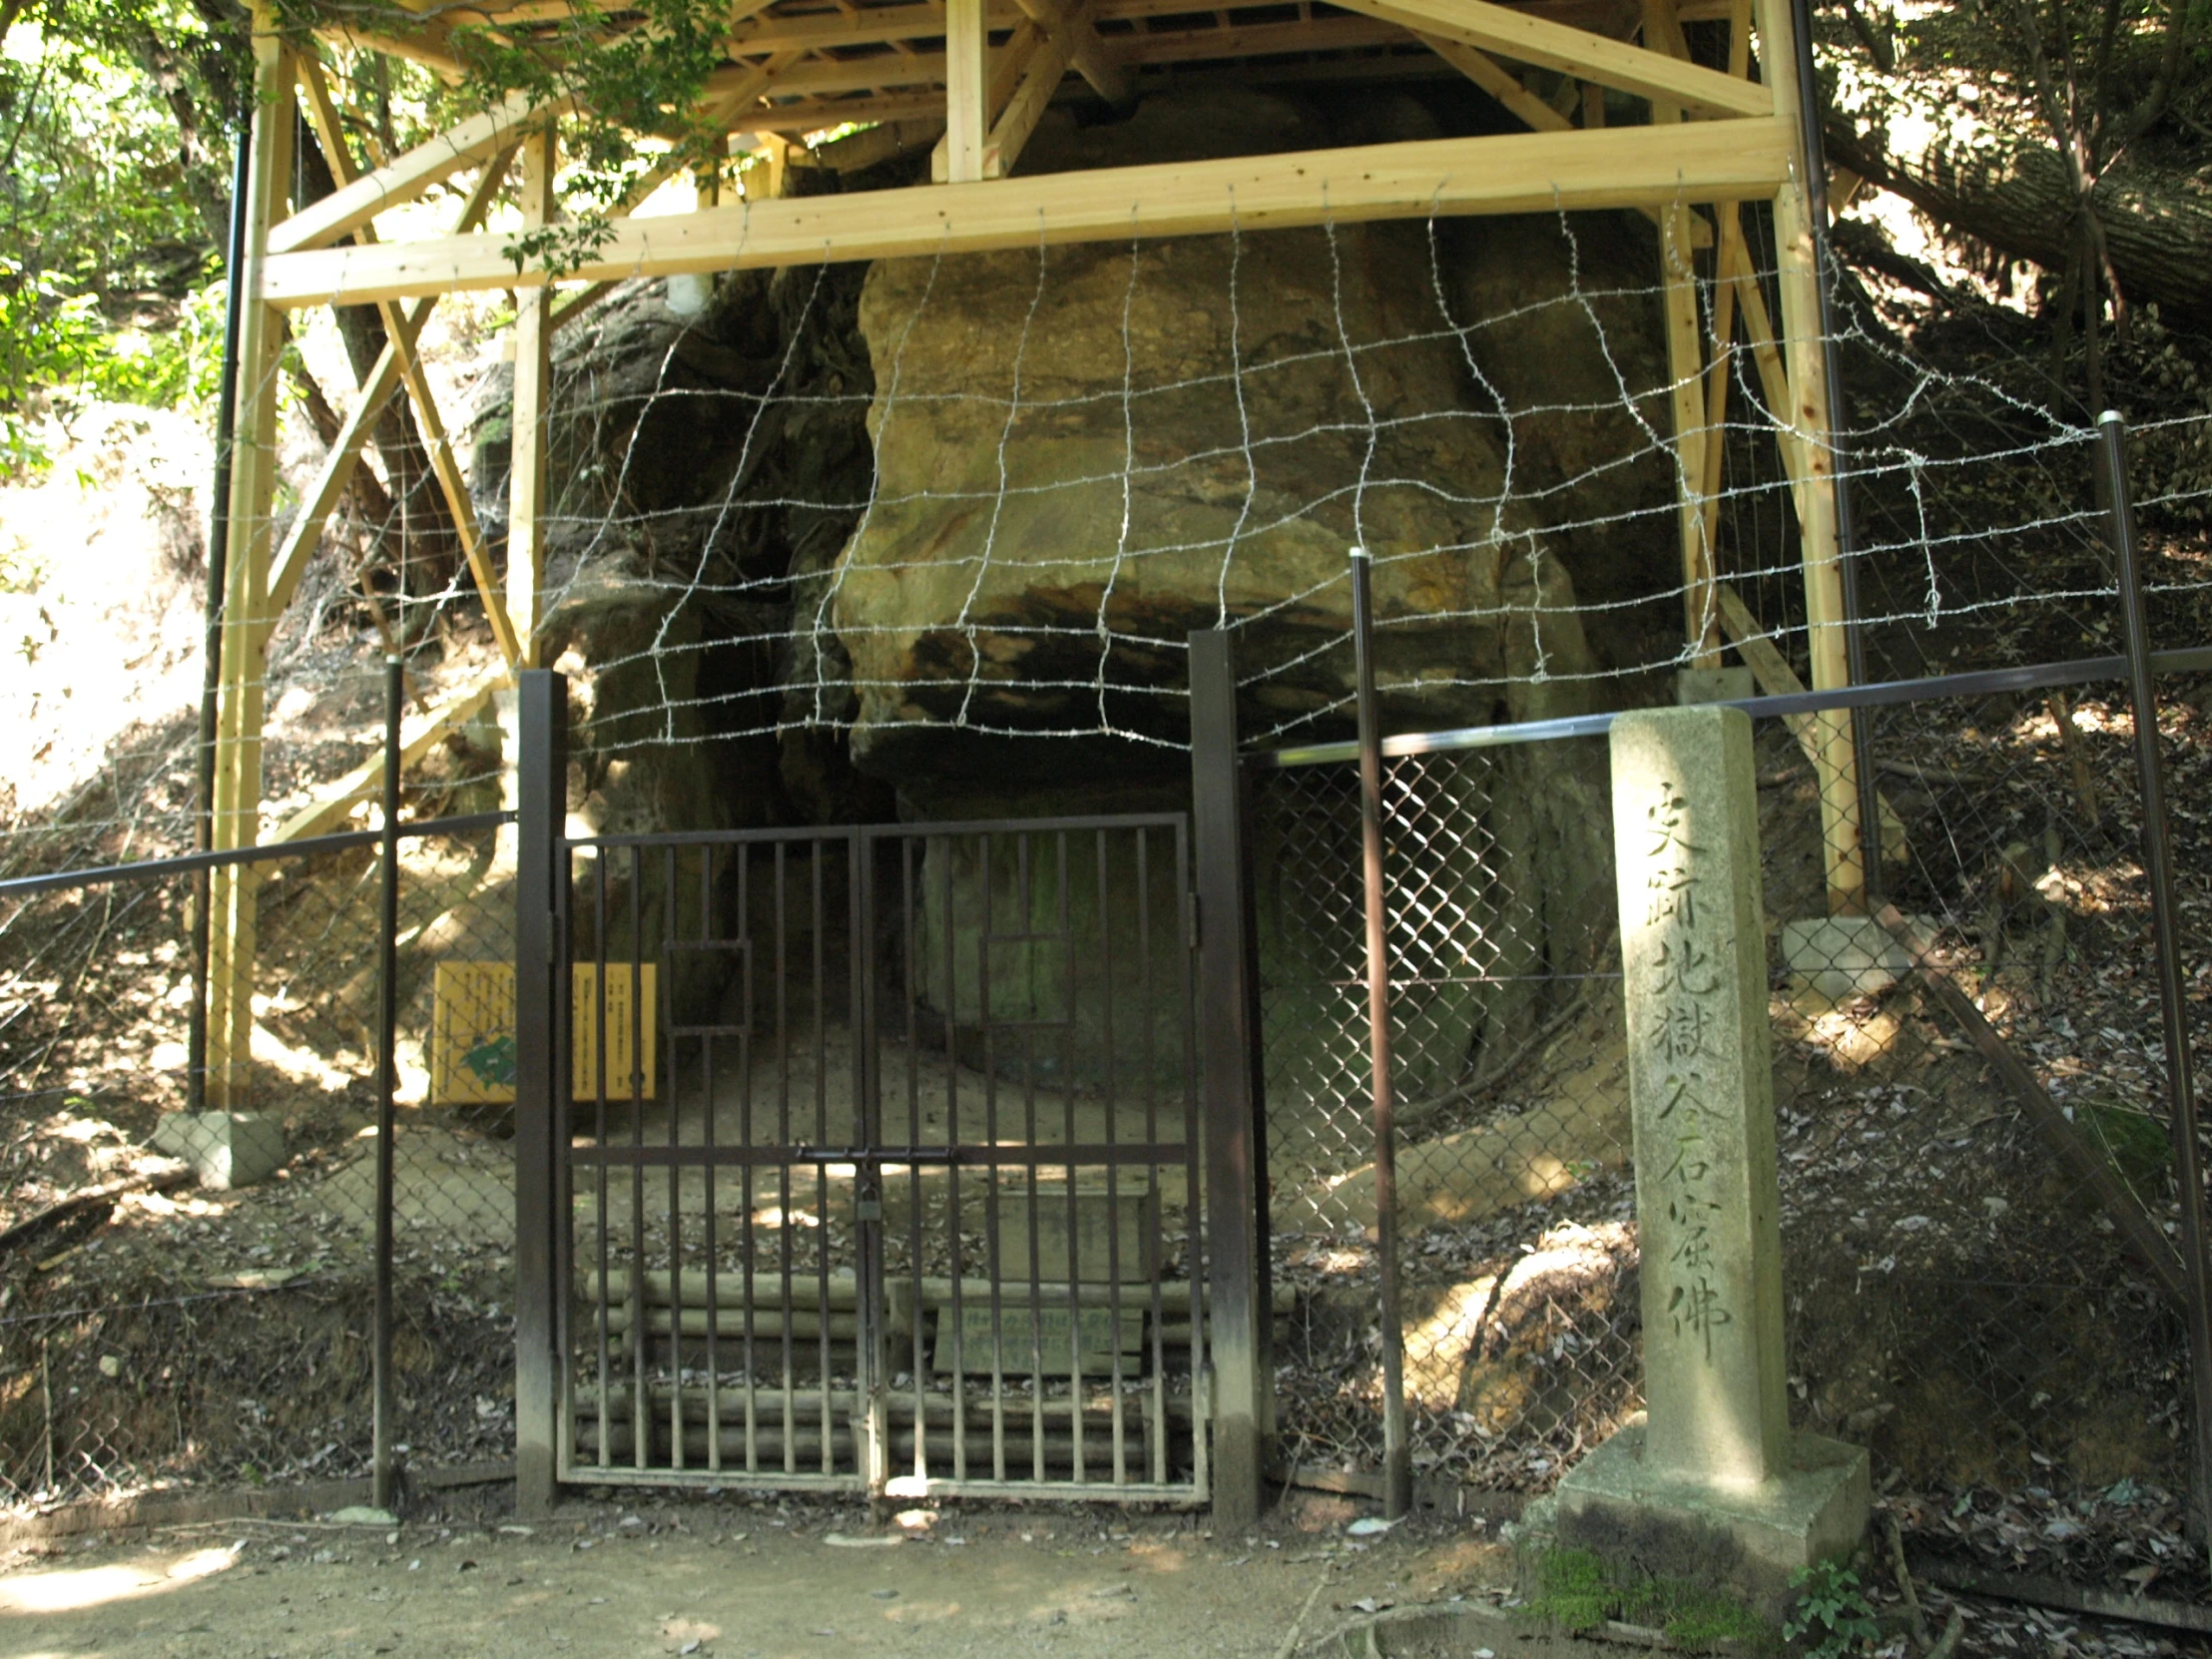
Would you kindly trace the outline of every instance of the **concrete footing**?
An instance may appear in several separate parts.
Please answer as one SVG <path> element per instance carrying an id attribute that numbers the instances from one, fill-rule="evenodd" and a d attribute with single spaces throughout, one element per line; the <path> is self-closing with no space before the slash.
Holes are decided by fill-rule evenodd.
<path id="1" fill-rule="evenodd" d="M 1786 968 L 1804 978 L 1812 988 L 1833 1000 L 1880 993 L 1912 969 L 1912 955 L 1876 918 L 1866 916 L 1837 916 L 1785 921 L 1782 928 L 1781 951 Z M 1923 923 L 1923 932 L 1935 930 Z"/>
<path id="2" fill-rule="evenodd" d="M 1646 1462 L 1645 1422 L 1637 1417 L 1588 1455 L 1557 1487 L 1552 1523 L 1558 1548 L 1590 1550 L 1617 1570 L 1641 1576 L 1682 1579 L 1732 1589 L 1773 1617 L 1791 1600 L 1791 1574 L 1820 1560 L 1847 1558 L 1859 1547 L 1869 1521 L 1871 1502 L 1868 1453 L 1862 1448 L 1803 1431 L 1792 1435 L 1788 1469 L 1753 1487 L 1726 1486 Z"/>
<path id="3" fill-rule="evenodd" d="M 282 1163 L 286 1152 L 281 1119 L 273 1114 L 209 1112 L 201 1113 L 178 1112 L 166 1114 L 156 1125 L 153 1141 L 156 1150 L 191 1164 L 202 1186 L 222 1190 L 249 1186 L 268 1179 Z"/>

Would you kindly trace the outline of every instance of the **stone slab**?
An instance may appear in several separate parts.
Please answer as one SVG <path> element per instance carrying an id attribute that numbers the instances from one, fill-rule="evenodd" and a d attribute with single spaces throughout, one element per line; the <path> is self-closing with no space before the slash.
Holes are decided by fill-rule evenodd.
<path id="1" fill-rule="evenodd" d="M 153 1140 L 156 1150 L 191 1164 L 202 1186 L 222 1190 L 251 1186 L 267 1179 L 284 1162 L 285 1148 L 281 1119 L 274 1114 L 209 1112 L 198 1114 L 179 1112 L 164 1115 L 156 1124 Z"/>
<path id="2" fill-rule="evenodd" d="M 1636 1171 L 1645 1383 L 1651 1456 L 1693 1476 L 1750 1485 L 1786 1466 L 1789 1438 L 1766 937 L 1760 902 L 1762 875 L 1751 721 L 1740 709 L 1708 706 L 1631 712 L 1614 722 L 1610 742 L 1626 1036 Z"/>
<path id="3" fill-rule="evenodd" d="M 1677 672 L 1676 698 L 1678 705 L 1686 706 L 1747 700 L 1757 694 L 1752 670 L 1739 666 L 1715 669 L 1685 668 Z"/>
<path id="4" fill-rule="evenodd" d="M 1134 1378 L 1141 1368 L 1135 1358 L 1143 1352 L 1145 1307 L 1082 1306 L 1071 1312 L 1064 1300 L 1046 1303 L 1032 1311 L 1023 1287 L 1009 1287 L 995 1318 L 988 1302 L 964 1301 L 956 1323 L 949 1303 L 938 1308 L 933 1350 L 935 1371 L 942 1376 L 957 1370 L 967 1375 L 989 1375 L 996 1371 L 1014 1379 L 1036 1373 L 1049 1378 L 1072 1376 L 1071 1353 L 1086 1378 L 1096 1380 L 1112 1376 L 1116 1352 L 1124 1356 L 1122 1374 Z"/>
<path id="5" fill-rule="evenodd" d="M 1646 1458 L 1646 1422 L 1635 1417 L 1570 1471 L 1556 1489 L 1553 1525 L 1559 1547 L 1591 1550 L 1619 1571 L 1732 1585 L 1771 1613 L 1788 1601 L 1790 1574 L 1820 1560 L 1848 1558 L 1863 1539 L 1871 1511 L 1869 1459 L 1865 1449 L 1805 1431 L 1792 1434 L 1786 1467 L 1763 1482 L 1745 1487 L 1702 1479 Z"/>
<path id="6" fill-rule="evenodd" d="M 997 1259 L 1001 1281 L 1024 1286 L 1034 1272 L 1047 1281 L 1072 1279 L 1079 1283 L 1143 1283 L 1153 1278 L 1158 1257 L 1156 1213 L 1149 1194 L 1141 1188 L 1111 1194 L 1102 1186 L 1078 1184 L 1071 1200 L 1065 1183 L 1039 1182 L 1034 1195 L 1035 1266 L 1031 1262 L 1032 1196 L 1025 1186 L 1007 1185 L 997 1195 Z"/>
<path id="7" fill-rule="evenodd" d="M 1781 948 L 1784 965 L 1822 995 L 1833 999 L 1881 993 L 1913 967 L 1910 953 L 1878 920 L 1869 916 L 1836 916 L 1793 920 L 1783 923 Z"/>

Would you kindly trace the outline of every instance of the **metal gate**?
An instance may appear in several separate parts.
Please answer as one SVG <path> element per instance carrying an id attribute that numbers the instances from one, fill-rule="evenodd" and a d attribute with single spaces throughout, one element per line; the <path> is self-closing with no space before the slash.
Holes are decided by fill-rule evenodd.
<path id="1" fill-rule="evenodd" d="M 836 1488 L 893 1496 L 986 1491 L 1198 1500 L 1208 1494 L 1207 1375 L 1188 835 L 1181 814 L 556 840 L 552 1099 L 570 1101 L 567 1133 L 550 1135 L 557 1477 L 564 1481 Z"/>

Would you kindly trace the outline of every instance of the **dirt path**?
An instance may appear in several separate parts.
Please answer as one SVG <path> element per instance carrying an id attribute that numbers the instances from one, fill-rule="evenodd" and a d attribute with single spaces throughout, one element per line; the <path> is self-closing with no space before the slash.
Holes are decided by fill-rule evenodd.
<path id="1" fill-rule="evenodd" d="M 924 1533 L 893 1545 L 839 1542 L 871 1536 L 857 1512 L 756 1502 L 707 1502 L 659 1511 L 586 1503 L 534 1528 L 411 1525 L 398 1529 L 251 1522 L 78 1547 L 0 1569 L 0 1659 L 51 1659 L 60 1655 L 246 1659 L 341 1654 L 567 1657 L 696 1654 L 724 1659 L 805 1659 L 850 1652 L 930 1659 L 956 1655 L 1183 1659 L 1198 1654 L 1267 1658 L 1326 1639 L 1371 1606 L 1441 1602 L 1503 1583 L 1506 1552 L 1460 1524 L 1412 1523 L 1373 1543 L 1345 1536 L 1346 1512 L 1324 1505 L 1248 1539 L 1212 1540 L 1187 1516 L 1128 1517 L 1106 1510 L 944 1510 Z M 1487 1644 L 1499 1658 L 1568 1651 L 1574 1644 L 1518 1644 L 1501 1620 Z"/>

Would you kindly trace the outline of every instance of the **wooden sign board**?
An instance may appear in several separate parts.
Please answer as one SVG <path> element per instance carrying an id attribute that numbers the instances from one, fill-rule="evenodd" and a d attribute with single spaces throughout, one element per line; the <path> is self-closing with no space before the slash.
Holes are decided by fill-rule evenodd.
<path id="1" fill-rule="evenodd" d="M 507 1104 L 515 1099 L 515 969 L 512 963 L 440 961 L 434 965 L 429 1098 L 431 1104 Z M 607 1046 L 606 1099 L 632 1099 L 633 1070 L 642 1070 L 646 1097 L 657 1093 L 657 963 L 611 964 L 604 1003 Z M 599 964 L 588 962 L 571 967 L 572 1090 L 576 1099 L 598 1098 Z M 633 987 L 639 994 L 638 1034 L 642 1036 L 642 1068 L 633 1064 Z"/>

